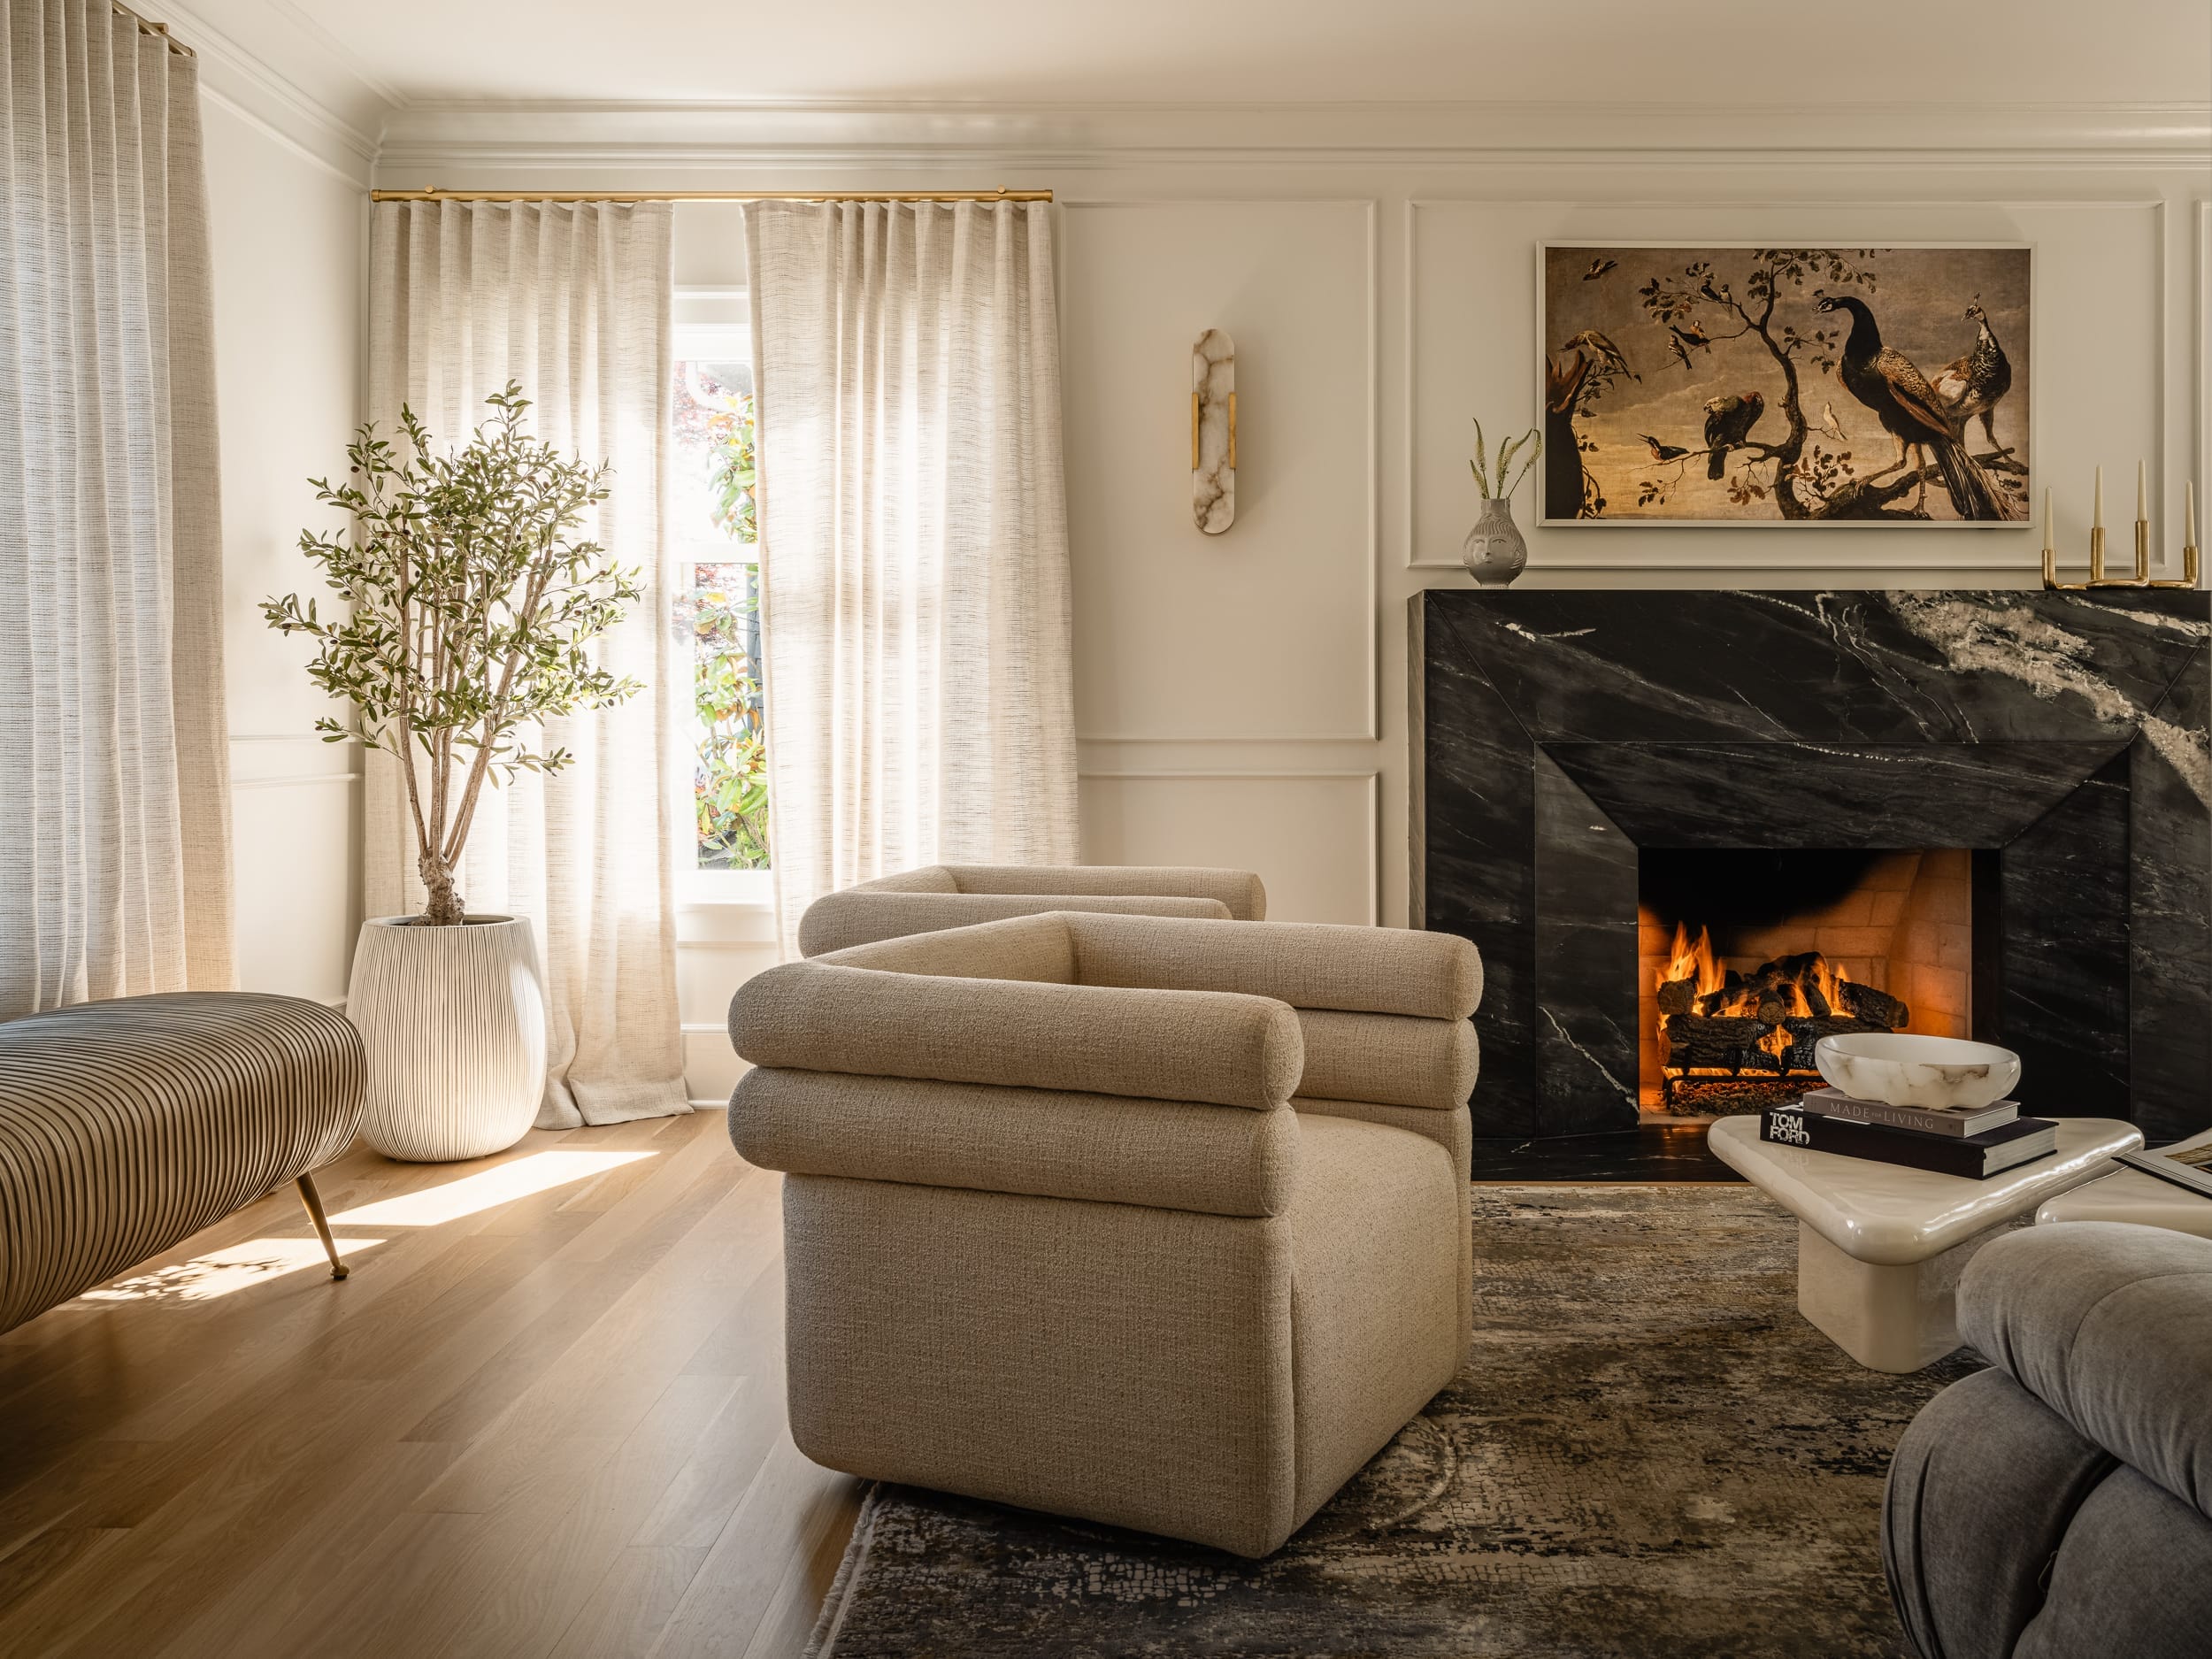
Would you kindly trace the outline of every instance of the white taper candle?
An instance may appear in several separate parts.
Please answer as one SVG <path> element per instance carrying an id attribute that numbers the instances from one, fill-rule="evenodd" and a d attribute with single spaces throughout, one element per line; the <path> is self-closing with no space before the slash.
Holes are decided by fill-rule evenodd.
<path id="1" fill-rule="evenodd" d="M 2147 464 L 2142 459 L 2139 459 L 2136 518 L 2139 522 L 2147 520 Z"/>
<path id="2" fill-rule="evenodd" d="M 2093 528 L 2102 528 L 2102 510 L 2103 501 L 2102 470 L 2101 465 L 2095 470 L 2094 495 L 2093 518 Z"/>
<path id="3" fill-rule="evenodd" d="M 2047 486 L 2044 521 L 2044 531 L 2043 548 L 2047 550 L 2055 549 L 2055 521 L 2054 490 Z"/>
<path id="4" fill-rule="evenodd" d="M 2197 530 L 2195 501 L 2193 480 L 2185 480 L 2185 545 L 2194 546 L 2197 542 Z"/>

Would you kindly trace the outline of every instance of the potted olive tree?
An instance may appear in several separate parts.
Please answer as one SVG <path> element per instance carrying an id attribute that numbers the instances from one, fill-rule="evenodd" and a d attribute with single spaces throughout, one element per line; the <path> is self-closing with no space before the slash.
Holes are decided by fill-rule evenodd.
<path id="1" fill-rule="evenodd" d="M 404 453 L 365 425 L 349 449 L 346 481 L 312 480 L 319 502 L 349 514 L 350 526 L 329 534 L 303 532 L 299 545 L 343 603 L 329 619 L 294 594 L 263 604 L 270 626 L 319 642 L 307 672 L 319 687 L 352 706 L 350 718 L 317 720 L 326 741 L 357 741 L 391 754 L 402 772 L 426 902 L 421 914 L 368 919 L 356 950 L 347 1011 L 363 1033 L 369 1061 L 363 1134 L 391 1157 L 436 1161 L 483 1156 L 512 1144 L 533 1125 L 543 1088 L 546 1013 L 528 919 L 466 912 L 457 877 L 483 792 L 526 772 L 557 773 L 572 756 L 543 741 L 543 719 L 625 700 L 641 687 L 599 666 L 590 648 L 641 594 L 636 575 L 580 534 L 588 513 L 607 498 L 610 468 L 562 454 L 524 429 L 528 402 L 512 381 L 486 401 L 493 413 L 460 449 L 442 454 L 411 410 L 399 418 Z"/>

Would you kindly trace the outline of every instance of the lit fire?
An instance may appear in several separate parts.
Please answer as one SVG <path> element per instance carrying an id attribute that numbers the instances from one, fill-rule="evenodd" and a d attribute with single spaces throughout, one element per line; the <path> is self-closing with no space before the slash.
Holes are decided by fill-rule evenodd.
<path id="1" fill-rule="evenodd" d="M 1667 966 L 1660 972 L 1655 987 L 1686 979 L 1694 980 L 1699 1013 L 1714 1017 L 1776 1017 L 1773 1010 L 1778 1003 L 1781 1018 L 1809 1018 L 1840 1010 L 1843 1005 L 1842 979 L 1819 953 L 1811 953 L 1796 977 L 1774 983 L 1740 980 L 1738 989 L 1712 1002 L 1702 1000 L 1728 991 L 1728 971 L 1714 952 L 1707 928 L 1700 927 L 1694 938 L 1686 925 L 1678 924 Z M 1789 1034 L 1778 1024 L 1757 1045 L 1766 1052 L 1780 1058 L 1791 1045 Z M 1819 1000 L 1819 1007 L 1806 993 L 1809 986 Z"/>
<path id="2" fill-rule="evenodd" d="M 1686 924 L 1678 924 L 1668 967 L 1659 972 L 1656 986 L 1694 977 L 1700 997 L 1724 988 L 1725 971 L 1713 953 L 1709 931 L 1701 926 L 1694 941 L 1690 936 Z"/>

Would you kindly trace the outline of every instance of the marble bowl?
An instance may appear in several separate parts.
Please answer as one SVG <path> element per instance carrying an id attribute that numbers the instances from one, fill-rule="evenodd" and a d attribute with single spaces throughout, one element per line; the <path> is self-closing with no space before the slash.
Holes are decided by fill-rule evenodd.
<path id="1" fill-rule="evenodd" d="M 2017 1055 L 1996 1046 L 1964 1041 L 1902 1033 L 1857 1033 L 1822 1037 L 1814 1047 L 1816 1069 L 1829 1084 L 1853 1099 L 1932 1110 L 1981 1107 L 2006 1097 L 2018 1079 L 2022 1064 Z"/>

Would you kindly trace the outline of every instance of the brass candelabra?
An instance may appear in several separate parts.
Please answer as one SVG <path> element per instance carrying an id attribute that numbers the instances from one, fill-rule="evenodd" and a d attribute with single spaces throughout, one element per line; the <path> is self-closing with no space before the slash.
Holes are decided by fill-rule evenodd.
<path id="1" fill-rule="evenodd" d="M 2095 519 L 2090 531 L 2088 580 L 2070 583 L 2059 580 L 2050 489 L 2046 490 L 2045 538 L 2042 552 L 2043 587 L 2047 590 L 2077 591 L 2106 588 L 2156 588 L 2194 589 L 2200 586 L 2200 551 L 2197 542 L 2193 483 L 2185 484 L 2185 534 L 2181 550 L 2183 574 L 2179 579 L 2153 579 L 2150 574 L 2149 523 L 2147 516 L 2146 495 L 2139 467 L 2138 516 L 2134 522 L 2134 571 L 2132 576 L 2108 576 L 2107 567 L 2107 533 L 2102 522 L 2102 468 L 2097 469 Z"/>

